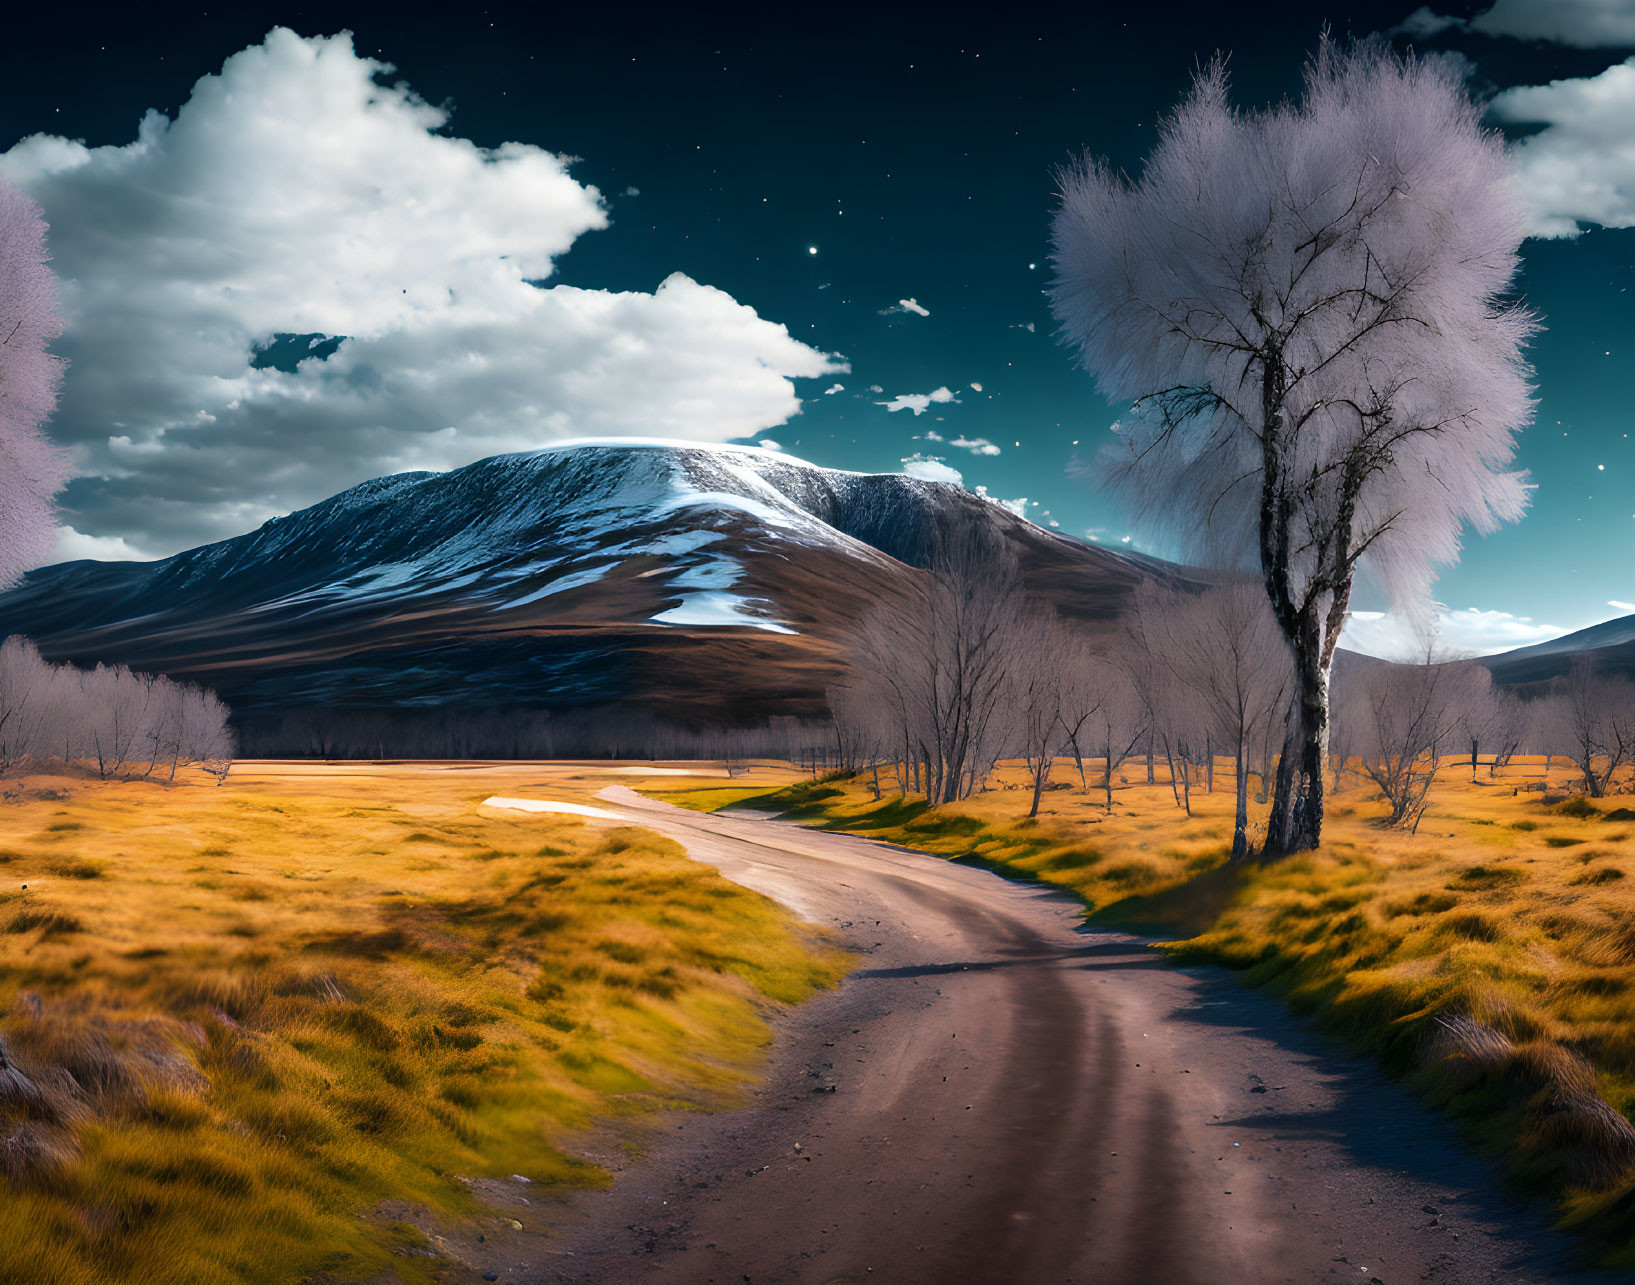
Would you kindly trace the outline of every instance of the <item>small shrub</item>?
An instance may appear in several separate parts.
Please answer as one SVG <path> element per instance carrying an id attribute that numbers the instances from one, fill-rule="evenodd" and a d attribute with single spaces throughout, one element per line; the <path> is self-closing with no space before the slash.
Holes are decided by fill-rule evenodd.
<path id="1" fill-rule="evenodd" d="M 1474 941 L 1491 942 L 1498 940 L 1501 934 L 1499 927 L 1484 915 L 1473 912 L 1447 914 L 1437 925 L 1437 931 L 1442 934 Z"/>
<path id="2" fill-rule="evenodd" d="M 1569 881 L 1572 886 L 1598 886 L 1625 879 L 1625 872 L 1616 866 L 1602 866 L 1588 871 Z"/>
<path id="3" fill-rule="evenodd" d="M 1159 873 L 1154 865 L 1148 861 L 1137 859 L 1123 862 L 1106 868 L 1102 875 L 1108 882 L 1127 889 L 1152 882 L 1157 878 Z"/>
<path id="4" fill-rule="evenodd" d="M 965 815 L 946 815 L 930 813 L 908 822 L 904 827 L 918 835 L 942 837 L 967 837 L 986 829 L 986 823 L 979 818 Z"/>
<path id="5" fill-rule="evenodd" d="M 1445 886 L 1451 890 L 1458 891 L 1465 890 L 1476 891 L 1510 887 L 1525 881 L 1528 876 L 1525 872 L 1513 867 L 1477 865 L 1466 869 L 1453 881 Z"/>
<path id="6" fill-rule="evenodd" d="M 1037 868 L 1042 872 L 1055 872 L 1082 869 L 1098 864 L 1103 859 L 1102 854 L 1092 849 L 1071 849 L 1050 856 Z"/>
<path id="7" fill-rule="evenodd" d="M 1600 810 L 1593 805 L 1581 794 L 1570 798 L 1556 809 L 1558 814 L 1579 819 L 1590 819 L 1600 815 Z"/>
<path id="8" fill-rule="evenodd" d="M 1545 846 L 1555 849 L 1567 848 L 1583 844 L 1586 840 L 1574 837 L 1553 835 L 1544 837 Z"/>
<path id="9" fill-rule="evenodd" d="M 61 858 L 47 862 L 46 869 L 51 873 L 60 877 L 85 880 L 103 877 L 104 871 L 101 865 L 73 858 Z"/>
<path id="10" fill-rule="evenodd" d="M 58 912 L 21 910 L 7 922 L 4 928 L 5 933 L 20 934 L 40 929 L 44 935 L 78 933 L 83 931 L 83 924 L 75 916 Z"/>
<path id="11" fill-rule="evenodd" d="M 1452 909 L 1458 905 L 1458 898 L 1444 893 L 1422 893 L 1409 900 L 1402 900 L 1384 903 L 1381 908 L 1384 914 L 1389 918 L 1407 915 L 1439 914 Z"/>

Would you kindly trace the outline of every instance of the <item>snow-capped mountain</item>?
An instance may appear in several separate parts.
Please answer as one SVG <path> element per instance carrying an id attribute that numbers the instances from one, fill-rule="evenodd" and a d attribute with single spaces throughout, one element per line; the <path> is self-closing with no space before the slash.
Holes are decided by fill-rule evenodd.
<path id="1" fill-rule="evenodd" d="M 111 660 L 212 684 L 253 725 L 256 713 L 314 707 L 356 709 L 563 709 L 624 704 L 695 724 L 819 712 L 840 644 L 859 615 L 926 562 L 937 521 L 990 523 L 1015 545 L 1030 589 L 1079 617 L 1109 619 L 1137 581 L 1159 565 L 1042 530 L 956 485 L 832 470 L 758 448 L 609 439 L 487 459 L 449 473 L 406 473 L 375 479 L 244 535 L 151 563 L 76 562 L 39 569 L 0 599 L 0 633 L 27 633 L 52 659 Z"/>

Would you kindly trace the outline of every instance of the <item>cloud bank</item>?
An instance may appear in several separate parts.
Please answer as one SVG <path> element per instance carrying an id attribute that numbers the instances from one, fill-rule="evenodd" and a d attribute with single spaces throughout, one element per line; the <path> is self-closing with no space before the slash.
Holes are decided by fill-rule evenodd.
<path id="1" fill-rule="evenodd" d="M 1584 222 L 1615 228 L 1635 226 L 1635 91 L 1635 61 L 1633 57 L 1594 76 L 1554 81 L 1546 85 L 1517 87 L 1497 94 L 1489 109 L 1498 121 L 1546 125 L 1544 129 L 1514 145 L 1523 199 L 1531 210 L 1530 233 L 1541 237 L 1569 237 L 1578 235 Z"/>
<path id="2" fill-rule="evenodd" d="M 1416 10 L 1390 31 L 1415 39 L 1428 40 L 1452 28 L 1491 36 L 1546 41 L 1586 48 L 1635 46 L 1635 7 L 1626 0 L 1498 0 L 1490 8 L 1470 19 L 1439 13 L 1425 5 Z"/>
<path id="3" fill-rule="evenodd" d="M 36 134 L 0 155 L 0 170 L 45 210 L 67 328 L 58 349 L 72 361 L 53 433 L 76 458 L 58 552 L 137 550 L 156 555 L 231 534 L 374 475 L 410 468 L 448 469 L 500 451 L 535 448 L 570 436 L 635 434 L 721 441 L 785 423 L 801 406 L 792 382 L 848 369 L 721 291 L 676 273 L 645 294 L 549 285 L 555 261 L 583 234 L 608 224 L 602 194 L 570 177 L 568 159 L 519 141 L 488 150 L 443 131 L 449 114 L 386 78 L 391 66 L 355 54 L 349 35 L 307 39 L 281 28 L 198 81 L 175 119 L 149 111 L 130 144 L 93 148 L 65 138 Z"/>
<path id="4" fill-rule="evenodd" d="M 1434 618 L 1437 652 L 1450 657 L 1492 654 L 1556 638 L 1571 630 L 1502 611 L 1476 609 L 1452 610 L 1438 606 Z M 1422 624 L 1401 613 L 1357 611 L 1350 613 L 1341 635 L 1341 647 L 1398 662 L 1424 659 L 1425 639 Z"/>

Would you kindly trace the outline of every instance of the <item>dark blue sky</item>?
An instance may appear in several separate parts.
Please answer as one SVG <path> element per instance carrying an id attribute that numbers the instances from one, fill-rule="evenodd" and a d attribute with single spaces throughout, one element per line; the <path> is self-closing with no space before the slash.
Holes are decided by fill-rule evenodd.
<path id="1" fill-rule="evenodd" d="M 802 413 L 763 435 L 816 464 L 893 471 L 916 452 L 937 456 L 1000 499 L 1028 498 L 1029 517 L 1114 542 L 1126 532 L 1117 510 L 1076 472 L 1116 416 L 1054 339 L 1045 297 L 1053 168 L 1086 147 L 1133 170 L 1199 59 L 1227 50 L 1239 101 L 1252 104 L 1298 91 L 1301 63 L 1325 23 L 1338 34 L 1383 31 L 1407 16 L 1410 4 L 747 5 L 601 5 L 403 12 L 398 6 L 239 4 L 218 10 L 35 13 L 0 53 L 0 148 L 40 130 L 97 144 L 127 144 L 145 108 L 176 114 L 197 79 L 280 24 L 306 36 L 353 30 L 358 52 L 386 59 L 427 101 L 453 103 L 451 132 L 486 147 L 513 139 L 581 158 L 571 172 L 609 197 L 611 226 L 582 234 L 558 264 L 559 282 L 599 289 L 650 291 L 675 270 L 722 289 L 811 345 L 847 357 L 851 374 L 801 382 Z M 1635 380 L 1635 230 L 1592 230 L 1575 240 L 1529 241 L 1522 290 L 1550 327 L 1535 347 L 1542 407 L 1520 455 L 1538 485 L 1533 511 L 1518 527 L 1470 544 L 1461 566 L 1445 572 L 1438 595 L 1452 607 L 1507 611 L 1568 628 L 1619 613 L 1608 600 L 1634 602 L 1635 460 L 1628 437 Z M 1478 92 L 1598 74 L 1635 51 L 1496 37 L 1454 29 L 1423 43 L 1469 56 Z M 959 397 L 916 416 L 875 403 L 942 387 Z M 83 486 L 68 493 L 68 512 L 95 535 L 95 497 Z M 998 445 L 997 456 L 918 439 L 927 431 Z M 930 315 L 887 309 L 911 298 Z"/>

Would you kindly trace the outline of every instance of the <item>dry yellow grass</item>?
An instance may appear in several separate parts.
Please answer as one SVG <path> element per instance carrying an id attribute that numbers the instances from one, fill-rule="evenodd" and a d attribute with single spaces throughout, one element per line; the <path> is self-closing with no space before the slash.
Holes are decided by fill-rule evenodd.
<path id="1" fill-rule="evenodd" d="M 441 1263 L 420 1230 L 379 1213 L 384 1201 L 450 1224 L 483 1214 L 466 1180 L 523 1174 L 542 1186 L 600 1184 L 606 1175 L 574 1153 L 575 1134 L 609 1120 L 736 1100 L 767 1044 L 766 1005 L 796 1001 L 839 978 L 847 960 L 764 898 L 729 883 L 650 831 L 592 828 L 577 819 L 478 812 L 489 794 L 575 798 L 569 775 L 526 766 L 438 770 L 414 766 L 278 768 L 248 765 L 220 788 L 204 778 L 177 785 L 8 780 L 25 798 L 0 807 L 0 1175 L 0 1280 L 203 1282 L 434 1278 Z"/>
<path id="2" fill-rule="evenodd" d="M 1472 780 L 1468 764 L 1445 766 L 1417 835 L 1381 825 L 1388 808 L 1372 787 L 1350 772 L 1332 797 L 1322 850 L 1281 862 L 1230 869 L 1231 793 L 1228 761 L 1211 795 L 1194 784 L 1190 819 L 1177 807 L 1162 765 L 1152 786 L 1139 762 L 1122 769 L 1111 815 L 1105 814 L 1095 775 L 1084 793 L 1071 763 L 1060 763 L 1037 822 L 1026 819 L 1029 797 L 1019 765 L 1005 765 L 990 789 L 963 803 L 928 810 L 920 800 L 874 799 L 865 779 L 807 783 L 761 799 L 810 823 L 862 833 L 1062 885 L 1080 895 L 1100 922 L 1151 927 L 1177 937 L 1165 947 L 1186 958 L 1226 963 L 1349 1035 L 1466 1122 L 1483 1143 L 1505 1155 L 1519 1178 L 1558 1195 L 1567 1219 L 1600 1237 L 1609 1261 L 1635 1266 L 1635 918 L 1635 800 L 1623 795 L 1587 805 L 1570 799 L 1571 777 L 1558 760 L 1545 792 L 1542 761 L 1534 758 Z"/>

